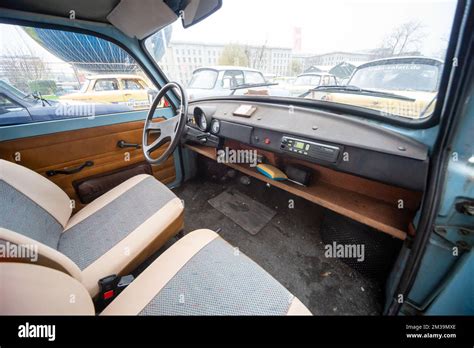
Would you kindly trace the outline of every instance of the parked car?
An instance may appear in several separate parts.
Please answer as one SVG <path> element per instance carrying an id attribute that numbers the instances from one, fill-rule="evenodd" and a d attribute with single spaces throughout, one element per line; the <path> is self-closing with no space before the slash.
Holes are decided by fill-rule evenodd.
<path id="1" fill-rule="evenodd" d="M 5 82 L 0 80 L 0 125 L 19 124 L 54 120 L 75 117 L 87 117 L 115 113 L 125 112 L 134 110 L 125 104 L 118 105 L 94 103 L 55 101 L 45 99 L 38 93 L 27 94 Z"/>
<path id="2" fill-rule="evenodd" d="M 286 76 L 278 76 L 273 79 L 272 82 L 277 83 L 278 83 L 279 87 L 283 88 L 288 89 L 292 87 L 296 79 L 296 77 Z"/>
<path id="3" fill-rule="evenodd" d="M 211 66 L 196 69 L 193 73 L 191 80 L 188 85 L 187 91 L 190 100 L 195 99 L 212 96 L 222 96 L 235 95 L 252 94 L 282 96 L 287 96 L 288 92 L 282 88 L 276 87 L 277 84 L 269 82 L 265 79 L 263 74 L 259 70 L 244 67 L 230 66 Z"/>
<path id="4" fill-rule="evenodd" d="M 337 85 L 336 78 L 334 75 L 327 73 L 321 72 L 316 73 L 306 73 L 298 75 L 296 79 L 291 87 L 289 87 L 290 95 L 296 97 L 300 96 L 305 93 L 314 88 L 323 85 Z"/>
<path id="5" fill-rule="evenodd" d="M 375 60 L 359 66 L 353 73 L 346 86 L 318 88 L 306 96 L 309 98 L 359 106 L 370 109 L 377 110 L 386 114 L 393 114 L 409 118 L 420 118 L 428 116 L 433 112 L 443 68 L 443 62 L 437 58 L 418 57 L 397 57 Z"/>
<path id="6" fill-rule="evenodd" d="M 79 92 L 65 95 L 60 97 L 61 100 L 108 103 L 117 104 L 126 104 L 136 109 L 145 109 L 150 107 L 150 102 L 156 93 L 147 81 L 139 75 L 123 74 L 108 74 L 104 75 L 96 75 L 87 77 Z"/>

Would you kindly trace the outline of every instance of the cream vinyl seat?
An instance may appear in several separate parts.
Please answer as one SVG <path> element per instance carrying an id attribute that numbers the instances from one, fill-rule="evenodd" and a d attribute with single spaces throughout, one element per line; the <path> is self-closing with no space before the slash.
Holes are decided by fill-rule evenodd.
<path id="1" fill-rule="evenodd" d="M 24 167 L 4 160 L 0 160 L 0 243 L 11 245 L 21 245 L 37 251 L 38 259 L 33 261 L 28 257 L 15 257 L 10 259 L 4 255 L 4 261 L 25 262 L 32 262 L 65 272 L 83 284 L 91 296 L 96 296 L 99 290 L 98 279 L 114 274 L 127 274 L 157 250 L 168 240 L 183 228 L 183 203 L 167 187 L 150 175 L 136 175 L 93 201 L 73 216 L 69 197 L 56 185 L 44 177 Z"/>
<path id="2" fill-rule="evenodd" d="M 211 230 L 198 230 L 188 234 L 170 247 L 149 266 L 121 293 L 105 309 L 100 315 L 311 315 L 310 311 L 282 285 L 253 261 L 226 242 Z M 0 279 L 3 285 L 0 290 L 0 315 L 94 315 L 94 306 L 89 294 L 81 283 L 62 272 L 38 265 L 14 263 L 0 263 Z M 71 303 L 71 293 L 76 297 Z"/>

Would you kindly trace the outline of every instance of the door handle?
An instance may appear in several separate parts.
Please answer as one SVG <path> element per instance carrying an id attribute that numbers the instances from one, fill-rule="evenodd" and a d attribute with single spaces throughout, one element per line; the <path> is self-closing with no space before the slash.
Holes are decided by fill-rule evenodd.
<path id="1" fill-rule="evenodd" d="M 50 170 L 46 172 L 46 175 L 49 176 L 53 176 L 59 174 L 64 174 L 68 175 L 77 173 L 84 169 L 86 167 L 90 167 L 94 165 L 94 162 L 92 161 L 86 161 L 81 165 L 74 168 L 68 169 L 67 168 L 60 170 Z"/>
<path id="2" fill-rule="evenodd" d="M 140 149 L 141 147 L 141 145 L 133 143 L 128 143 L 123 140 L 121 140 L 117 142 L 117 146 L 120 148 L 133 148 Z"/>

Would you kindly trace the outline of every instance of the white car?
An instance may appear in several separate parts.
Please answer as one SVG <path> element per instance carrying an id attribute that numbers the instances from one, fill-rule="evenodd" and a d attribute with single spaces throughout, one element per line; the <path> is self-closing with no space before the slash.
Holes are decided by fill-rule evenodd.
<path id="1" fill-rule="evenodd" d="M 312 89 L 319 86 L 326 85 L 337 85 L 336 79 L 334 75 L 328 73 L 322 72 L 315 73 L 304 73 L 298 76 L 291 87 L 289 87 L 290 95 L 294 97 L 298 97 Z"/>
<path id="2" fill-rule="evenodd" d="M 187 89 L 189 100 L 203 98 L 213 96 L 246 95 L 260 95 L 287 96 L 289 95 L 287 91 L 278 87 L 274 84 L 267 82 L 261 72 L 255 69 L 235 66 L 213 66 L 209 67 L 202 67 L 195 70 Z"/>

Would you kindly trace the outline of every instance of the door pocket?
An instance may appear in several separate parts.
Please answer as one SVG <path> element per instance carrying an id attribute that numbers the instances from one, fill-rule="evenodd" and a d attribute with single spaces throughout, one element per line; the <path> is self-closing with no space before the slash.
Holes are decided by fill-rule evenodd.
<path id="1" fill-rule="evenodd" d="M 75 181 L 72 183 L 78 197 L 83 204 L 87 204 L 130 178 L 140 174 L 146 174 L 153 175 L 151 166 L 147 163 L 141 163 L 121 169 Z"/>

